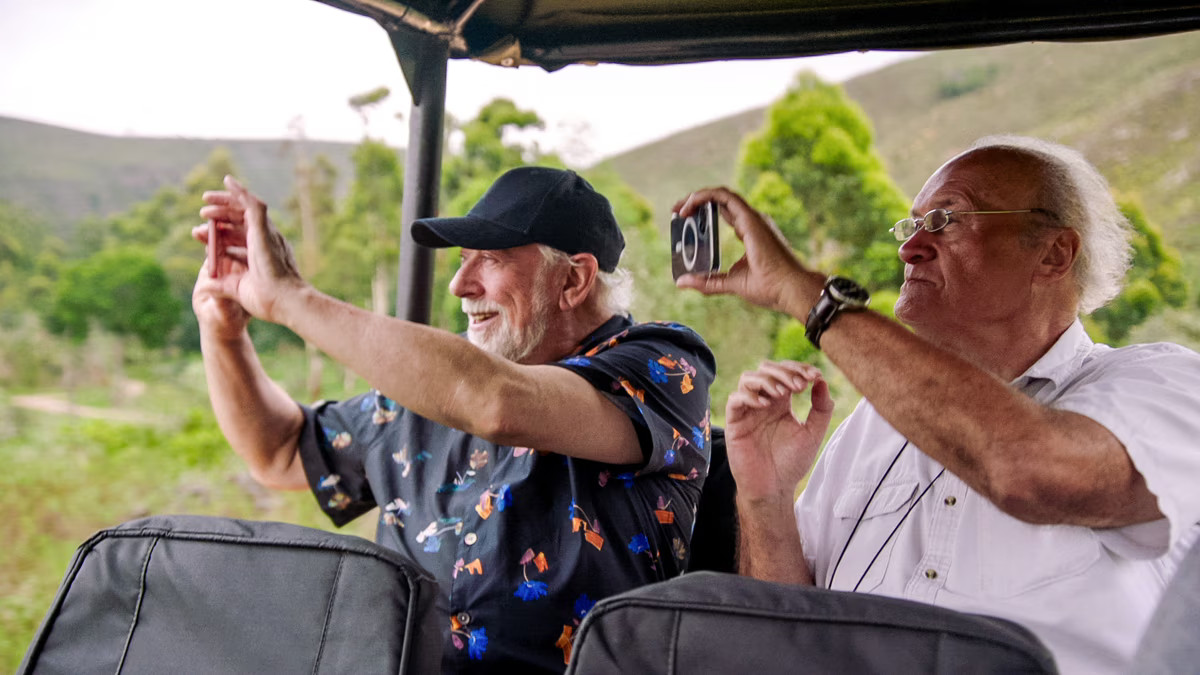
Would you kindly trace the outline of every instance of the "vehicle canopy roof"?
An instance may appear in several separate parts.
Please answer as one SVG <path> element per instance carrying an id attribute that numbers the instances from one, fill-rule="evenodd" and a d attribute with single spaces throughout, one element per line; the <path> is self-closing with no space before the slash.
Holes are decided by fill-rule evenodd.
<path id="1" fill-rule="evenodd" d="M 407 154 L 396 315 L 427 324 L 429 317 L 433 266 L 432 251 L 412 242 L 407 229 L 414 219 L 436 215 L 441 162 L 447 59 L 470 59 L 510 67 L 534 65 L 551 72 L 572 64 L 599 63 L 654 65 L 738 59 L 782 58 L 864 50 L 926 50 L 994 45 L 1028 41 L 1078 41 L 1142 37 L 1200 29 L 1200 0 L 1013 0 L 1005 3 L 992 0 L 403 0 L 319 0 L 323 3 L 374 19 L 389 35 L 413 98 Z"/>

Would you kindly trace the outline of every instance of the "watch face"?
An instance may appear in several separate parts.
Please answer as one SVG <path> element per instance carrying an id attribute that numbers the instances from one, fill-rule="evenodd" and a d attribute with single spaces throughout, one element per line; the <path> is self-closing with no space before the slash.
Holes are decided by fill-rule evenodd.
<path id="1" fill-rule="evenodd" d="M 858 306 L 865 306 L 870 298 L 868 291 L 852 280 L 842 277 L 834 276 L 829 278 L 827 285 L 830 295 L 840 302 Z"/>

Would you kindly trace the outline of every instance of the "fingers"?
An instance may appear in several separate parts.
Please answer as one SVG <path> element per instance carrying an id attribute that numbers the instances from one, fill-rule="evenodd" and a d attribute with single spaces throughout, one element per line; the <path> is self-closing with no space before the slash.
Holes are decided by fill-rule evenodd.
<path id="1" fill-rule="evenodd" d="M 675 283 L 678 288 L 688 288 L 696 290 L 705 295 L 726 294 L 734 292 L 730 289 L 729 274 L 719 272 L 705 275 L 689 273 L 680 276 Z"/>
<path id="2" fill-rule="evenodd" d="M 763 361 L 757 370 L 744 372 L 741 376 L 735 393 L 741 395 L 751 407 L 764 407 L 770 405 L 780 398 L 789 398 L 793 395 L 802 392 L 812 384 L 817 383 L 823 385 L 819 392 L 815 388 L 813 395 L 823 410 L 832 411 L 833 403 L 820 370 L 809 364 L 792 361 L 781 361 L 777 362 Z"/>
<path id="3" fill-rule="evenodd" d="M 246 189 L 241 183 L 231 176 L 227 175 L 224 179 L 224 183 L 234 201 L 241 206 L 247 229 L 255 232 L 261 237 L 260 241 L 266 241 L 268 233 L 266 210 L 266 205 Z"/>

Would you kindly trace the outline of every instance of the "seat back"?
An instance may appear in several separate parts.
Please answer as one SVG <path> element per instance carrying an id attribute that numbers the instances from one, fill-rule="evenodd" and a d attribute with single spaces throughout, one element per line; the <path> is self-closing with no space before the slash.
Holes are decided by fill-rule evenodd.
<path id="1" fill-rule="evenodd" d="M 966 614 L 907 600 L 771 583 L 727 574 L 696 572 L 598 601 L 580 625 L 567 675 L 622 673 L 657 675 L 696 673 L 773 675 L 797 672 L 927 674 L 1053 673 L 1057 671 L 1049 651 L 1027 629 L 1003 620 Z"/>
<path id="2" fill-rule="evenodd" d="M 1200 543 L 1195 543 L 1180 563 L 1175 575 L 1167 586 L 1136 653 L 1129 672 L 1148 675 L 1173 675 L 1181 673 L 1200 673 L 1200 573 Z"/>
<path id="3" fill-rule="evenodd" d="M 441 664 L 440 626 L 431 623 L 436 592 L 435 580 L 398 554 L 360 538 L 286 524 L 193 516 L 162 516 L 137 520 L 98 533 L 78 548 L 52 605 L 29 648 L 19 674 L 160 673 L 435 673 Z"/>
<path id="4" fill-rule="evenodd" d="M 697 508 L 691 543 L 691 552 L 687 568 L 689 572 L 697 571 L 736 572 L 736 556 L 737 518 L 735 503 L 736 485 L 728 464 L 724 431 L 721 427 L 712 427 L 710 438 L 710 465 Z"/>

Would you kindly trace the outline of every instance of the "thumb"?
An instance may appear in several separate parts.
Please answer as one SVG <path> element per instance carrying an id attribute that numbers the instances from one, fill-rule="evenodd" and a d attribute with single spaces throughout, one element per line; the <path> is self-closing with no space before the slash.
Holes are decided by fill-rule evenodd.
<path id="1" fill-rule="evenodd" d="M 811 406 L 806 419 L 806 423 L 824 426 L 830 422 L 834 409 L 834 402 L 831 396 L 828 383 L 823 379 L 817 379 L 812 383 L 811 398 Z"/>

